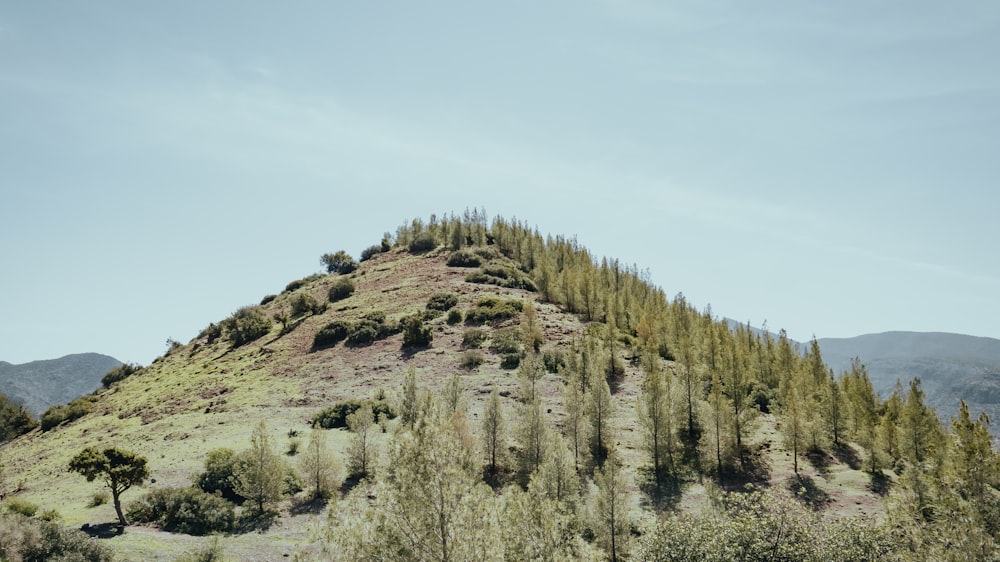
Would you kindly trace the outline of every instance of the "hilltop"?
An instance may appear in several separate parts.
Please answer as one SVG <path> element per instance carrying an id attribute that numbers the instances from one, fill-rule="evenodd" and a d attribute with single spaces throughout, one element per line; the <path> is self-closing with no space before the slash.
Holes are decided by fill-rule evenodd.
<path id="1" fill-rule="evenodd" d="M 177 345 L 147 367 L 92 394 L 88 414 L 45 431 L 36 430 L 0 447 L 0 461 L 6 466 L 2 492 L 58 512 L 67 526 L 114 521 L 114 509 L 93 499 L 102 486 L 66 472 L 70 458 L 86 446 L 126 448 L 148 458 L 152 479 L 144 489 L 129 490 L 126 504 L 148 491 L 189 485 L 213 449 L 247 449 L 256 423 L 263 421 L 279 453 L 295 451 L 319 412 L 342 401 L 383 399 L 402 408 L 404 379 L 412 372 L 429 405 L 443 400 L 456 373 L 465 427 L 477 434 L 492 390 L 499 392 L 511 429 L 505 444 L 510 463 L 499 479 L 498 498 L 511 498 L 535 474 L 516 474 L 524 454 L 525 377 L 536 377 L 537 409 L 549 429 L 568 439 L 573 430 L 567 388 L 583 384 L 591 401 L 607 387 L 612 414 L 590 457 L 579 460 L 583 504 L 599 491 L 602 453 L 621 460 L 623 492 L 632 532 L 657 541 L 663 531 L 657 522 L 668 514 L 718 515 L 725 491 L 772 490 L 795 497 L 800 509 L 824 520 L 855 520 L 874 528 L 888 517 L 883 499 L 909 457 L 901 448 L 883 449 L 873 438 L 882 413 L 859 414 L 852 401 L 879 400 L 859 376 L 839 385 L 825 380 L 826 367 L 817 351 L 800 358 L 788 341 L 738 329 L 696 311 L 680 294 L 672 302 L 634 270 L 610 260 L 597 261 L 573 241 L 542 236 L 515 222 L 453 219 L 445 224 L 414 222 L 399 229 L 393 239 L 363 251 L 361 264 L 296 280 L 205 329 L 186 344 Z M 230 557 L 273 559 L 301 551 L 328 527 L 323 510 L 301 509 L 301 498 L 282 500 L 280 522 L 259 533 L 237 534 L 224 540 Z M 201 540 L 148 527 L 130 527 L 126 534 L 105 540 L 127 558 L 170 560 Z M 653 486 L 647 419 L 638 412 L 648 398 L 648 382 L 658 376 L 674 390 L 664 399 L 669 420 L 662 479 Z M 328 506 L 333 512 L 393 496 L 389 483 L 380 478 Z M 408 434 L 397 419 L 375 440 L 385 455 L 398 455 Z M 585 523 L 595 536 L 574 535 L 574 555 L 584 557 L 606 547 L 598 525 Z M 354 434 L 338 428 L 327 432 L 333 450 L 346 458 Z M 316 339 L 336 324 L 367 336 L 356 339 Z M 431 344 L 404 346 L 407 338 L 426 329 Z M 258 318 L 261 330 L 240 332 L 238 322 Z M 551 519 L 565 526 L 573 514 L 560 510 Z M 431 301 L 448 301 L 447 312 L 428 310 Z M 828 408 L 830 396 L 840 396 L 842 410 Z M 916 416 L 924 411 L 918 399 L 908 400 Z M 479 347 L 468 344 L 473 330 L 480 330 Z"/>
<path id="2" fill-rule="evenodd" d="M 22 364 L 13 364 L 0 360 L 0 392 L 6 395 L 15 402 L 21 404 L 36 417 L 50 406 L 66 403 L 82 395 L 92 392 L 101 386 L 100 378 L 110 370 L 120 365 L 120 361 L 112 357 L 96 353 L 70 354 L 57 359 L 34 361 Z"/>

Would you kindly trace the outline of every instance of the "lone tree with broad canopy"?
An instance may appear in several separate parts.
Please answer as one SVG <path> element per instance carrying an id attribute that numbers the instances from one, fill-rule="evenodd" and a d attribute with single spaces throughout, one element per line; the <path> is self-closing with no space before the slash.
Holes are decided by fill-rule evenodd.
<path id="1" fill-rule="evenodd" d="M 120 495 L 134 485 L 141 485 L 149 475 L 146 459 L 131 452 L 113 448 L 108 448 L 101 451 L 93 447 L 87 447 L 75 456 L 69 463 L 70 470 L 82 474 L 89 482 L 101 477 L 112 493 L 114 505 L 121 526 L 129 525 L 121 508 Z"/>

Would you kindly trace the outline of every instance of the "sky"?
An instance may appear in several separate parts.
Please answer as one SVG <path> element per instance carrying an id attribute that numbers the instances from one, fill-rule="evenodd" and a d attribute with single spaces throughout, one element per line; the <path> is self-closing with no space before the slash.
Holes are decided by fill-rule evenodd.
<path id="1" fill-rule="evenodd" d="M 319 255 L 344 248 L 355 256 L 409 219 L 476 208 L 536 225 L 543 234 L 574 236 L 595 254 L 635 264 L 671 297 L 681 291 L 694 306 L 804 340 L 897 330 L 940 331 L 1000 338 L 1000 262 L 993 248 L 1000 239 L 1000 65 L 1000 2 L 986 1 L 866 0 L 819 2 L 780 0 L 420 2 L 70 1 L 0 2 L 0 359 L 14 364 L 91 351 L 146 365 L 165 351 L 168 337 L 186 343 L 204 327 L 306 275 L 320 271 Z"/>

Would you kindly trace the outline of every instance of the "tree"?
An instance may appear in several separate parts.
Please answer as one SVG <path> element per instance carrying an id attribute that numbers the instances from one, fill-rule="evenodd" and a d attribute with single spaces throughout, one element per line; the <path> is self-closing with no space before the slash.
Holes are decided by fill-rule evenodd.
<path id="1" fill-rule="evenodd" d="M 101 477 L 111 492 L 114 505 L 120 524 L 124 526 L 128 523 L 122 510 L 120 498 L 121 494 L 136 485 L 141 485 L 149 475 L 146 459 L 132 452 L 113 448 L 108 448 L 101 451 L 93 447 L 87 447 L 72 458 L 69 464 L 69 469 L 84 476 L 89 482 Z"/>
<path id="2" fill-rule="evenodd" d="M 326 435 L 323 429 L 316 427 L 311 430 L 309 443 L 299 461 L 299 466 L 312 490 L 311 495 L 313 499 L 326 498 L 337 485 L 339 468 L 335 458 L 330 451 L 326 443 Z"/>
<path id="3" fill-rule="evenodd" d="M 261 421 L 253 431 L 250 448 L 242 452 L 238 455 L 234 473 L 234 491 L 256 505 L 258 514 L 264 514 L 266 504 L 276 501 L 280 497 L 286 468 L 281 459 L 272 448 L 265 423 Z"/>
<path id="4" fill-rule="evenodd" d="M 351 414 L 347 416 L 347 422 L 349 429 L 355 434 L 349 447 L 349 456 L 348 467 L 350 476 L 364 478 L 372 473 L 377 453 L 373 441 L 375 436 L 376 426 L 373 412 L 370 404 L 366 403 Z"/>
<path id="5" fill-rule="evenodd" d="M 419 412 L 418 391 L 416 380 L 416 369 L 411 365 L 407 370 L 404 379 L 402 400 L 401 401 L 400 414 L 401 424 L 406 428 L 412 429 L 415 426 Z"/>
<path id="6" fill-rule="evenodd" d="M 536 394 L 533 400 L 521 406 L 520 423 L 518 429 L 518 435 L 521 448 L 521 469 L 525 475 L 530 475 L 544 462 L 546 455 L 546 449 L 549 439 L 548 435 L 550 430 L 539 398 Z"/>
<path id="7" fill-rule="evenodd" d="M 672 375 L 663 372 L 656 364 L 657 358 L 652 349 L 648 349 L 644 357 L 644 368 L 646 376 L 637 405 L 639 422 L 643 430 L 644 444 L 652 462 L 654 479 L 657 485 L 662 484 L 667 472 L 673 469 L 674 461 L 673 386 Z"/>
<path id="8" fill-rule="evenodd" d="M 610 426 L 613 413 L 610 391 L 607 381 L 601 376 L 597 376 L 591 381 L 592 391 L 588 394 L 587 411 L 591 424 L 591 453 L 596 464 L 601 465 L 608 456 L 611 429 Z"/>
<path id="9" fill-rule="evenodd" d="M 325 266 L 328 273 L 335 273 L 345 274 L 353 272 L 358 266 L 357 262 L 348 254 L 345 251 L 341 250 L 333 254 L 327 253 L 322 255 L 320 259 L 321 265 Z"/>
<path id="10" fill-rule="evenodd" d="M 796 387 L 792 384 L 786 394 L 783 403 L 782 436 L 785 447 L 791 451 L 793 460 L 793 468 L 796 475 L 798 474 L 798 457 L 801 451 L 805 438 L 804 420 L 802 400 Z"/>
<path id="11" fill-rule="evenodd" d="M 595 529 L 604 545 L 612 562 L 616 562 L 625 555 L 626 547 L 625 542 L 628 536 L 630 525 L 628 515 L 628 497 L 626 491 L 626 482 L 616 455 L 611 452 L 603 467 L 595 471 L 594 479 L 597 489 L 594 505 Z"/>
<path id="12" fill-rule="evenodd" d="M 484 411 L 481 433 L 483 446 L 489 460 L 488 473 L 494 476 L 502 461 L 505 448 L 504 444 L 506 439 L 504 415 L 497 388 L 494 384 Z"/>

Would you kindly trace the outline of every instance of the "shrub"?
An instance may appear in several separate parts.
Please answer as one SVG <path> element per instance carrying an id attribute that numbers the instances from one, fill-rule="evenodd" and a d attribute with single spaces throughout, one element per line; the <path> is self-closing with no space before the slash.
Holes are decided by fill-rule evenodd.
<path id="1" fill-rule="evenodd" d="M 21 498 L 11 497 L 4 502 L 4 507 L 8 512 L 22 515 L 28 517 L 32 517 L 37 513 L 38 509 L 37 505 Z"/>
<path id="2" fill-rule="evenodd" d="M 312 420 L 312 425 L 327 429 L 342 428 L 347 428 L 347 417 L 365 405 L 370 405 L 376 418 L 394 419 L 397 415 L 388 402 L 383 399 L 372 401 L 345 400 L 326 408 L 315 414 Z"/>
<path id="3" fill-rule="evenodd" d="M 301 445 L 301 441 L 296 438 L 292 438 L 289 442 L 288 448 L 285 454 L 289 456 L 294 456 L 298 454 Z"/>
<path id="4" fill-rule="evenodd" d="M 486 297 L 481 299 L 477 302 L 475 307 L 466 312 L 465 319 L 466 324 L 471 325 L 481 325 L 489 321 L 496 321 L 511 318 L 515 316 L 523 310 L 523 302 L 519 300 L 508 300 L 502 301 L 493 297 Z"/>
<path id="5" fill-rule="evenodd" d="M 507 288 L 518 289 L 534 292 L 538 289 L 533 281 L 524 272 L 511 266 L 495 264 L 491 264 L 482 267 L 481 269 L 466 276 L 465 280 L 470 283 L 494 285 Z"/>
<path id="6" fill-rule="evenodd" d="M 304 278 L 290 282 L 286 286 L 283 293 L 288 293 L 293 292 L 301 288 L 310 282 L 314 281 L 321 276 L 314 274 Z"/>
<path id="7" fill-rule="evenodd" d="M 204 464 L 205 470 L 194 478 L 194 484 L 205 493 L 216 494 L 229 501 L 240 504 L 245 499 L 237 493 L 232 485 L 238 460 L 235 452 L 227 447 L 211 450 L 207 455 Z"/>
<path id="8" fill-rule="evenodd" d="M 355 285 L 349 278 L 338 278 L 333 284 L 329 290 L 328 296 L 330 302 L 336 302 L 347 298 L 351 296 L 355 290 Z"/>
<path id="9" fill-rule="evenodd" d="M 89 504 L 88 503 L 88 507 L 97 507 L 106 504 L 110 498 L 108 493 L 102 491 L 94 494 L 93 495 Z"/>
<path id="10" fill-rule="evenodd" d="M 560 367 L 566 367 L 566 361 L 564 353 L 559 350 L 548 349 L 544 352 L 542 357 L 544 366 L 549 373 L 558 373 Z"/>
<path id="11" fill-rule="evenodd" d="M 347 322 L 337 320 L 326 325 L 317 332 L 314 338 L 314 348 L 320 348 L 334 345 L 347 338 L 350 326 Z"/>
<path id="12" fill-rule="evenodd" d="M 50 521 L 34 519 L 15 514 L 0 515 L 0 560 L 40 561 L 48 560 L 100 562 L 112 562 L 113 554 L 109 548 L 100 542 L 95 541 L 79 530 L 65 528 Z"/>
<path id="13" fill-rule="evenodd" d="M 403 329 L 403 347 L 426 347 L 430 345 L 433 339 L 433 335 L 431 327 L 424 325 L 421 318 L 416 316 L 412 316 L 406 318 L 400 322 Z"/>
<path id="14" fill-rule="evenodd" d="M 360 259 L 362 262 L 366 261 L 370 259 L 376 255 L 384 252 L 382 245 L 373 245 L 362 251 Z"/>
<path id="15" fill-rule="evenodd" d="M 221 543 L 217 537 L 209 543 L 197 546 L 187 551 L 180 557 L 175 560 L 175 562 L 224 562 L 226 559 L 224 550 Z"/>
<path id="16" fill-rule="evenodd" d="M 152 491 L 143 498 L 129 507 L 128 516 L 133 522 L 154 523 L 167 532 L 177 532 L 192 535 L 203 535 L 218 532 L 227 532 L 232 529 L 235 521 L 235 512 L 233 504 L 218 496 L 193 487 L 163 488 Z"/>
<path id="17" fill-rule="evenodd" d="M 109 371 L 102 377 L 101 382 L 104 387 L 109 387 L 113 384 L 126 378 L 140 371 L 142 368 L 139 364 L 126 363 L 114 368 Z"/>
<path id="18" fill-rule="evenodd" d="M 349 327 L 346 340 L 348 345 L 353 346 L 362 346 L 371 344 L 379 338 L 381 325 L 371 320 L 362 320 L 353 324 Z"/>
<path id="19" fill-rule="evenodd" d="M 262 306 L 270 303 L 274 301 L 277 297 L 277 295 L 271 294 L 264 296 L 261 300 L 259 304 Z"/>
<path id="20" fill-rule="evenodd" d="M 97 398 L 93 395 L 87 395 L 71 401 L 68 405 L 53 406 L 46 410 L 42 415 L 40 421 L 42 431 L 47 431 L 65 422 L 71 422 L 84 416 L 90 413 L 94 402 Z"/>
<path id="21" fill-rule="evenodd" d="M 465 267 L 469 268 L 481 266 L 483 262 L 482 258 L 474 252 L 467 249 L 463 249 L 454 252 L 450 255 L 447 261 L 447 265 L 453 267 Z"/>
<path id="22" fill-rule="evenodd" d="M 466 370 L 473 370 L 479 367 L 484 361 L 483 354 L 479 351 L 470 349 L 465 351 L 462 355 L 460 361 L 460 367 Z"/>
<path id="23" fill-rule="evenodd" d="M 467 329 L 463 334 L 462 346 L 463 348 L 472 349 L 479 348 L 487 338 L 486 332 L 477 328 Z"/>
<path id="24" fill-rule="evenodd" d="M 409 243 L 409 251 L 412 253 L 422 253 L 434 250 L 437 246 L 437 242 L 434 236 L 428 232 L 424 232 L 418 235 Z"/>
<path id="25" fill-rule="evenodd" d="M 461 312 L 458 308 L 453 308 L 448 311 L 447 319 L 446 320 L 449 325 L 453 325 L 457 324 L 461 322 L 463 317 Z"/>
<path id="26" fill-rule="evenodd" d="M 320 304 L 309 292 L 299 292 L 291 300 L 291 314 L 294 317 L 306 314 L 320 314 L 324 312 L 325 306 Z"/>
<path id="27" fill-rule="evenodd" d="M 271 330 L 272 322 L 261 313 L 259 307 L 248 306 L 239 309 L 223 322 L 222 326 L 228 340 L 237 347 L 253 341 L 267 334 Z"/>
<path id="28" fill-rule="evenodd" d="M 212 344 L 222 336 L 222 328 L 219 324 L 211 323 L 199 334 L 199 338 L 206 338 L 208 344 Z"/>
<path id="29" fill-rule="evenodd" d="M 503 354 L 516 354 L 520 355 L 522 351 L 522 331 L 514 326 L 495 330 L 489 347 L 494 353 Z"/>
<path id="30" fill-rule="evenodd" d="M 426 305 L 427 310 L 446 311 L 454 307 L 458 304 L 458 298 L 456 295 L 449 293 L 436 293 L 430 297 Z"/>
<path id="31" fill-rule="evenodd" d="M 357 269 L 358 263 L 348 254 L 345 251 L 341 250 L 333 254 L 328 253 L 321 256 L 320 260 L 321 264 L 325 266 L 328 273 L 334 273 L 347 274 L 352 272 Z"/>
<path id="32" fill-rule="evenodd" d="M 500 368 L 507 370 L 511 370 L 519 368 L 521 358 L 519 353 L 509 353 L 511 354 L 506 354 L 501 357 Z"/>

